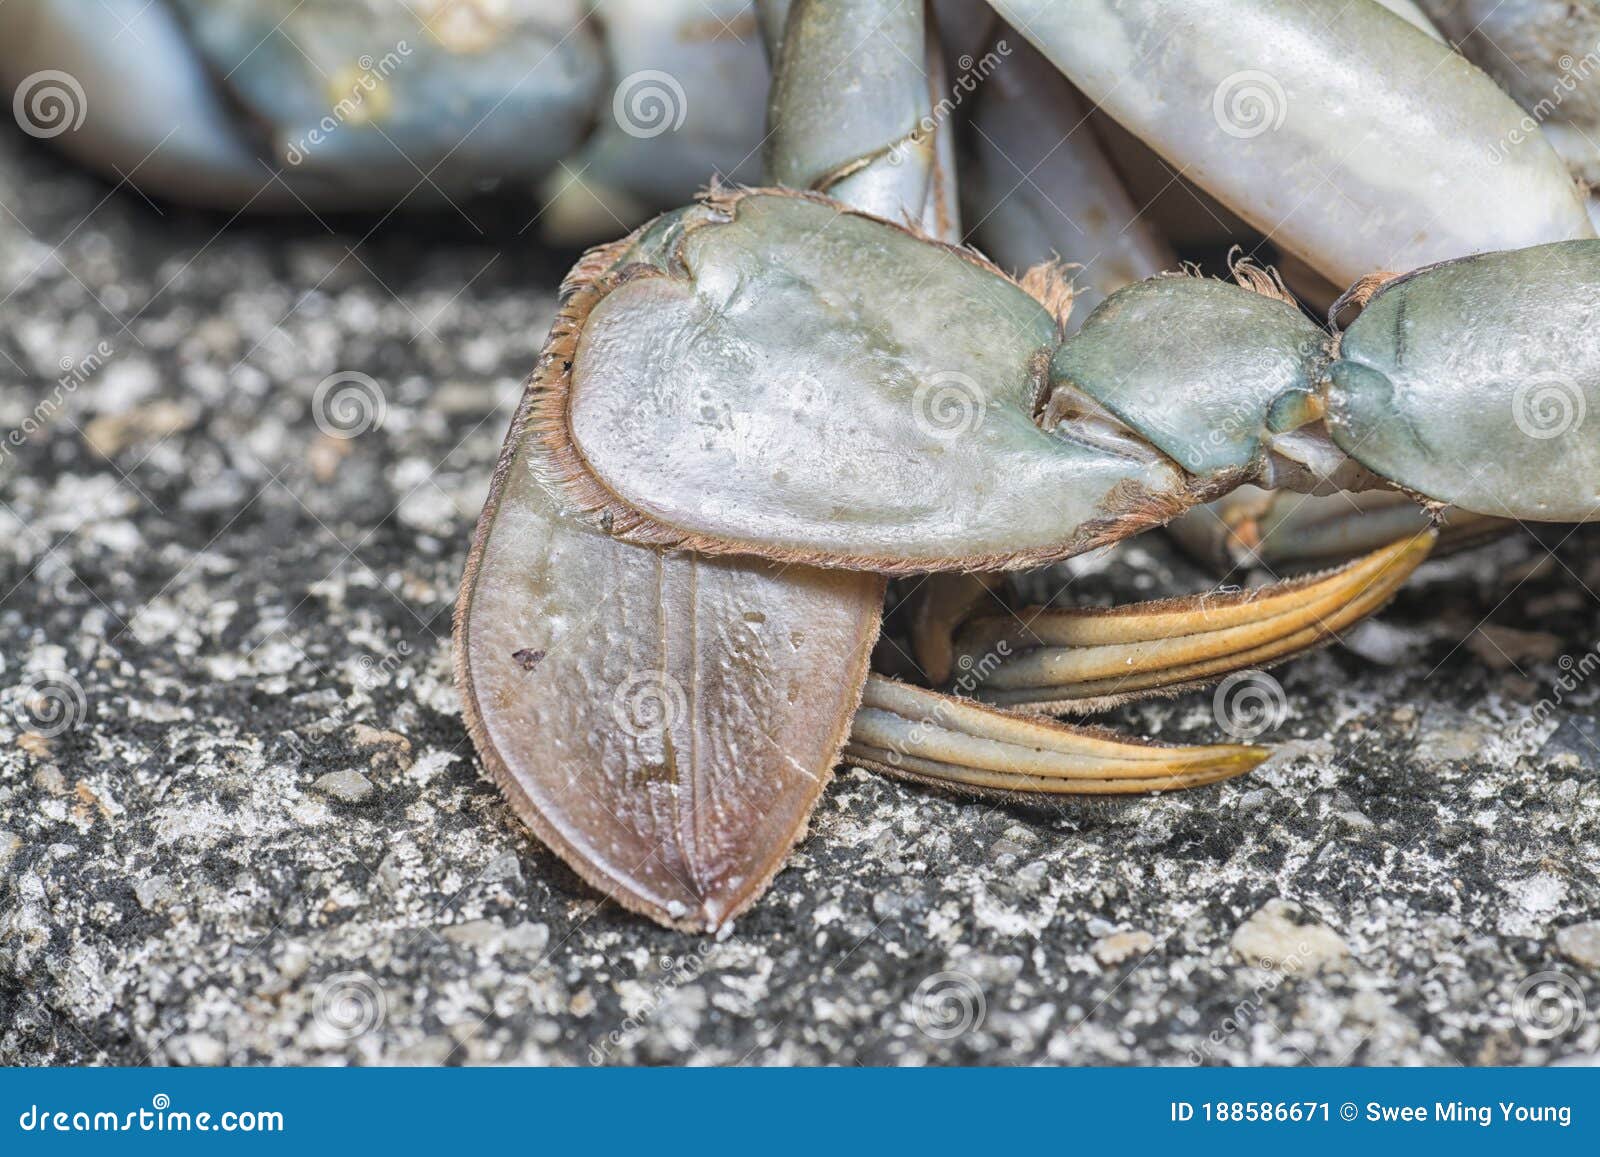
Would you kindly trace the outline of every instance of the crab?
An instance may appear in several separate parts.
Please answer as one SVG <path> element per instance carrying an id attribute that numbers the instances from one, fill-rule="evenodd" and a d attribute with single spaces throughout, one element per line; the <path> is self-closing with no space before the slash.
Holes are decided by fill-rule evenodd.
<path id="1" fill-rule="evenodd" d="M 1458 5 L 1286 0 L 1025 0 L 923 4 L 894 0 L 779 0 L 758 5 L 760 43 L 771 62 L 759 186 L 737 158 L 701 169 L 734 179 L 584 255 L 563 284 L 563 303 L 508 435 L 470 552 L 457 609 L 455 663 L 468 729 L 488 771 L 527 826 L 591 884 L 626 908 L 678 929 L 718 933 L 759 899 L 790 853 L 839 760 L 944 789 L 981 794 L 1108 794 L 1196 788 L 1249 772 L 1271 753 L 1251 744 L 1167 746 L 1063 721 L 1142 696 L 1174 694 L 1303 654 L 1380 609 L 1428 555 L 1526 521 L 1591 521 L 1600 509 L 1600 454 L 1582 419 L 1600 400 L 1600 260 L 1573 142 L 1558 154 L 1523 109 L 1428 22 Z M 213 53 L 178 99 L 198 101 L 276 142 L 242 152 L 293 200 L 309 200 L 313 175 L 334 204 L 393 188 L 395 174 L 363 170 L 364 124 L 306 168 L 282 164 L 307 109 L 284 111 L 237 46 L 275 4 L 166 0 L 151 7 L 180 51 Z M 1007 578 L 1168 525 L 1223 565 L 1340 566 L 1254 588 L 1106 609 L 1014 606 Z M 533 178 L 582 146 L 580 123 L 607 102 L 585 6 L 438 2 L 426 10 L 503 17 L 473 51 L 571 55 L 570 83 L 525 103 L 551 129 L 510 168 L 487 150 L 449 149 L 426 175 L 441 193 L 491 176 Z M 871 670 L 889 581 L 899 581 L 916 679 Z M 436 35 L 418 69 L 388 95 L 413 111 L 446 106 L 449 43 Z M 1222 280 L 1179 266 L 1177 249 L 1243 239 Z M 0 14 L 28 14 L 82 49 L 55 3 L 13 0 Z M 228 204 L 262 179 L 231 187 L 202 164 L 201 197 Z M 1579 37 L 1582 22 L 1551 15 L 1544 44 Z M 1282 274 L 1252 258 L 1269 236 Z M 619 22 L 605 29 L 607 52 L 628 41 Z M 663 179 L 638 204 L 674 200 Z"/>

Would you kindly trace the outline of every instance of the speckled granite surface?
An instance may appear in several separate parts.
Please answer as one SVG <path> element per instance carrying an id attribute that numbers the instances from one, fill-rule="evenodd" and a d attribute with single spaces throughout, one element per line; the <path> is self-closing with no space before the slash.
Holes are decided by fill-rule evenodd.
<path id="1" fill-rule="evenodd" d="M 1248 779 L 1172 798 L 1031 808 L 968 804 L 843 769 L 773 891 L 721 942 L 668 933 L 601 903 L 521 830 L 477 768 L 449 680 L 449 613 L 467 542 L 515 397 L 548 325 L 562 259 L 538 255 L 518 233 L 529 210 L 497 205 L 468 220 L 255 224 L 218 233 L 223 219 L 156 209 L 71 171 L 16 135 L 0 135 L 0 886 L 0 1063 L 1018 1063 L 1586 1063 L 1600 1051 L 1600 684 L 1587 683 L 1600 633 L 1600 532 L 1552 528 L 1431 567 L 1359 642 L 1279 669 L 1288 704 L 1279 757 Z M 1154 540 L 1078 566 L 1074 589 L 1092 600 L 1205 587 L 1209 579 Z M 386 399 L 381 422 L 354 438 L 329 437 L 316 424 L 318 383 L 349 370 L 369 375 Z M 1114 723 L 1169 739 L 1218 737 L 1209 695 L 1123 711 Z"/>

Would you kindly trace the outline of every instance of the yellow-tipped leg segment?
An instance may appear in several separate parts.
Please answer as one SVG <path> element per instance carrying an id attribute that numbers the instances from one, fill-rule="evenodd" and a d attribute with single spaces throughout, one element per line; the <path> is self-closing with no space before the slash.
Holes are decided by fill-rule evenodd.
<path id="1" fill-rule="evenodd" d="M 1265 666 L 1331 640 L 1339 632 L 1382 607 L 1429 554 L 1438 536 L 1429 530 L 1376 551 L 1334 571 L 1249 591 L 1178 598 L 1109 609 L 1024 611 L 1014 616 L 986 616 L 967 624 L 957 645 L 963 669 L 983 672 L 983 683 L 972 692 L 989 702 L 1051 712 L 1093 711 L 1145 694 L 1175 692 L 1208 682 L 1234 671 Z"/>
<path id="2" fill-rule="evenodd" d="M 970 792 L 1058 794 L 1130 794 L 1180 789 L 1217 782 L 1250 771 L 1268 757 L 1270 749 L 1240 745 L 1162 746 L 1008 712 L 871 675 L 844 754 L 851 761 L 894 776 Z"/>

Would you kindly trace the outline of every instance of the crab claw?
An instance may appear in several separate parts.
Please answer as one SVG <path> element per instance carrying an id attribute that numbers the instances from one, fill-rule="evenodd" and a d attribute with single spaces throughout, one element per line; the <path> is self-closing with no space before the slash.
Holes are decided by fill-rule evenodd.
<path id="1" fill-rule="evenodd" d="M 538 400 L 537 425 L 568 497 L 612 534 L 634 543 L 891 573 L 1015 568 L 1076 554 L 1167 520 L 1199 499 L 1190 475 L 1147 442 L 1097 415 L 1074 416 L 1043 429 L 1037 419 L 1058 337 L 1056 316 L 986 260 L 823 198 L 776 190 L 722 195 L 637 233 L 624 262 L 577 288 L 584 318 L 569 369 Z"/>
<path id="2" fill-rule="evenodd" d="M 1337 633 L 1382 607 L 1432 550 L 1437 534 L 1428 529 L 1327 574 L 1282 582 L 1257 590 L 1183 597 L 1109 609 L 1025 610 L 1016 615 L 986 616 L 969 623 L 958 640 L 959 667 L 978 682 L 973 693 L 990 702 L 1052 712 L 1091 712 L 1147 694 L 1170 694 L 1216 680 L 1233 671 L 1267 666 L 1335 638 Z"/>
<path id="3" fill-rule="evenodd" d="M 902 778 L 976 793 L 1091 794 L 1130 794 L 1186 788 L 1217 782 L 1252 770 L 1272 754 L 1269 748 L 1240 745 L 1166 746 L 1014 714 L 876 676 L 870 676 L 844 753 L 851 761 Z"/>
<path id="4" fill-rule="evenodd" d="M 874 575 L 650 552 L 621 543 L 570 515 L 541 480 L 537 441 L 528 436 L 529 404 L 526 398 L 509 433 L 474 540 L 457 608 L 454 655 L 465 720 L 485 766 L 521 820 L 584 880 L 628 909 L 682 930 L 719 931 L 760 896 L 797 840 L 830 777 L 859 695 L 880 618 L 884 581 Z M 560 371 L 573 339 L 572 318 L 562 315 L 534 379 Z"/>

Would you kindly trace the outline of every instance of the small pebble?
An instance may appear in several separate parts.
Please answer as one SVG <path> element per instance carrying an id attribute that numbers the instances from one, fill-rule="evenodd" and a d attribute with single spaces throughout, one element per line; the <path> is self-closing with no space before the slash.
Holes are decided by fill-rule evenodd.
<path id="1" fill-rule="evenodd" d="M 1289 973 L 1311 973 L 1348 957 L 1348 948 L 1337 934 L 1296 903 L 1274 898 L 1235 930 L 1230 941 L 1231 948 L 1246 963 L 1255 967 Z"/>
<path id="2" fill-rule="evenodd" d="M 360 772 L 348 769 L 326 774 L 317 779 L 313 785 L 313 789 L 323 794 L 342 801 L 354 804 L 362 803 L 372 796 L 375 790 L 374 786 L 370 780 Z"/>
<path id="3" fill-rule="evenodd" d="M 1091 948 L 1092 953 L 1102 966 L 1110 967 L 1135 957 L 1143 957 L 1155 947 L 1154 937 L 1143 929 L 1115 933 L 1097 940 Z"/>
<path id="4" fill-rule="evenodd" d="M 1565 958 L 1571 962 L 1590 969 L 1600 970 L 1600 921 L 1591 921 L 1562 928 L 1556 933 L 1555 942 L 1557 951 Z"/>

